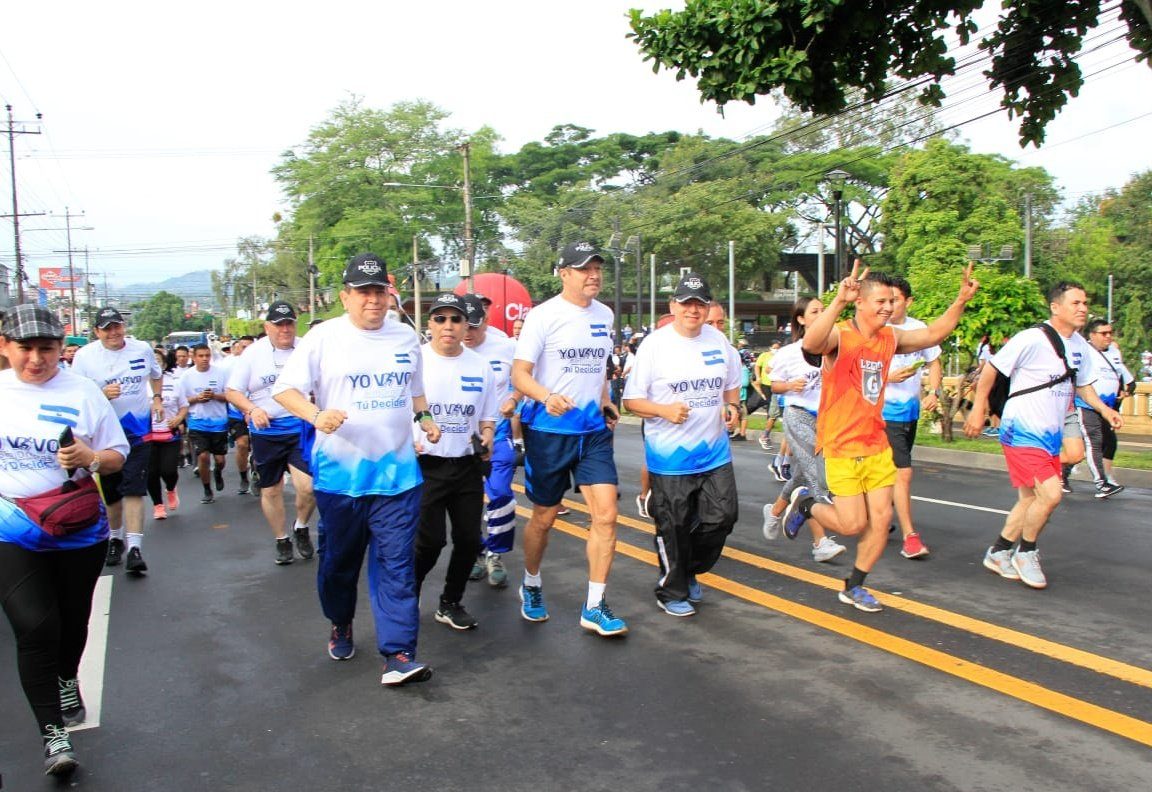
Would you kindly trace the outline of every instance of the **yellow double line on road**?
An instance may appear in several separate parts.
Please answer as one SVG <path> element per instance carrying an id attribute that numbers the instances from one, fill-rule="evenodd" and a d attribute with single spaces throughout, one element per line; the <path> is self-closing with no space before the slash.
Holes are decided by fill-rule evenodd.
<path id="1" fill-rule="evenodd" d="M 715 589 L 992 690 L 1148 746 L 1152 748 L 1152 724 L 1049 689 L 1030 681 L 1001 672 L 814 608 L 796 603 L 709 572 L 701 576 L 699 581 Z M 932 606 L 921 604 L 893 594 L 876 594 L 885 606 L 1005 643 L 1145 687 L 1152 687 L 1152 673 L 1144 669 Z M 747 564 L 829 589 L 839 589 L 843 584 L 838 580 L 739 550 L 726 548 L 723 555 Z M 652 566 L 658 566 L 655 553 L 618 540 L 617 552 Z M 576 538 L 587 539 L 588 530 L 563 520 L 557 520 L 555 527 Z M 620 515 L 619 523 L 650 534 L 655 530 L 647 523 Z M 577 501 L 565 500 L 564 506 L 586 513 L 588 508 Z M 518 506 L 517 511 L 524 516 L 530 516 L 530 509 Z"/>

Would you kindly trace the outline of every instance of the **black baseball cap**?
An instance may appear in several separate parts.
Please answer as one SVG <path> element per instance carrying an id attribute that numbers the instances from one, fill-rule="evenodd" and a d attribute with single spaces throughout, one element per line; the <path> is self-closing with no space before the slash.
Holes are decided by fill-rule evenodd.
<path id="1" fill-rule="evenodd" d="M 708 285 L 698 274 L 689 272 L 681 279 L 674 292 L 672 299 L 679 304 L 692 300 L 697 300 L 708 304 L 713 300 L 711 291 Z"/>
<path id="2" fill-rule="evenodd" d="M 451 309 L 458 312 L 467 318 L 468 314 L 462 297 L 450 292 L 438 294 L 433 300 L 429 309 L 429 315 L 441 309 Z"/>
<path id="3" fill-rule="evenodd" d="M 105 329 L 108 325 L 117 323 L 124 324 L 124 320 L 121 314 L 114 308 L 110 306 L 105 306 L 97 314 L 95 325 L 98 329 Z"/>
<path id="4" fill-rule="evenodd" d="M 483 304 L 485 308 L 492 304 L 492 300 L 483 294 L 478 292 L 473 292 L 472 295 L 479 299 Z"/>
<path id="5" fill-rule="evenodd" d="M 464 305 L 466 318 L 470 327 L 479 327 L 483 322 L 486 316 L 486 307 L 483 301 L 485 298 L 481 295 L 473 293 L 463 295 L 461 298 Z"/>
<path id="6" fill-rule="evenodd" d="M 350 259 L 344 273 L 343 283 L 352 288 L 367 286 L 389 286 L 385 262 L 382 257 L 369 253 L 365 253 L 354 256 Z"/>
<path id="7" fill-rule="evenodd" d="M 295 322 L 297 318 L 296 313 L 292 305 L 285 301 L 275 301 L 270 305 L 266 316 L 265 321 L 276 324 L 284 322 Z"/>
<path id="8" fill-rule="evenodd" d="M 576 269 L 581 269 L 587 266 L 593 259 L 604 263 L 604 258 L 591 243 L 584 241 L 569 243 L 563 250 L 557 265 L 557 269 L 569 267 Z"/>
<path id="9" fill-rule="evenodd" d="M 38 338 L 53 339 L 64 339 L 65 332 L 62 324 L 55 314 L 46 308 L 30 304 L 20 304 L 10 309 L 4 314 L 2 323 L 0 323 L 0 334 L 10 341 L 21 341 Z"/>

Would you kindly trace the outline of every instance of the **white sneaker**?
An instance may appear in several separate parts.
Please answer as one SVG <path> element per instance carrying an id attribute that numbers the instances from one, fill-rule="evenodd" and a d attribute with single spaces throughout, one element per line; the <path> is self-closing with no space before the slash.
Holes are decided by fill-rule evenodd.
<path id="1" fill-rule="evenodd" d="M 651 495 L 650 489 L 648 492 L 642 495 L 637 495 L 635 499 L 638 515 L 644 519 L 651 519 L 650 513 L 648 511 L 648 502 Z"/>
<path id="2" fill-rule="evenodd" d="M 763 534 L 766 540 L 772 541 L 779 537 L 780 529 L 780 523 L 781 517 L 772 514 L 772 504 L 766 504 L 763 508 L 763 524 L 762 528 Z"/>
<path id="3" fill-rule="evenodd" d="M 1038 550 L 1024 552 L 1017 550 L 1012 556 L 1011 562 L 1021 581 L 1030 587 L 1037 589 L 1047 588 L 1047 581 L 1040 564 Z"/>
<path id="4" fill-rule="evenodd" d="M 1020 577 L 1012 563 L 1012 555 L 1013 551 L 1011 549 L 994 552 L 991 546 L 989 547 L 983 560 L 984 567 L 1000 576 L 1010 580 L 1019 580 Z"/>
<path id="5" fill-rule="evenodd" d="M 831 560 L 845 551 L 846 547 L 838 543 L 832 538 L 828 536 L 824 536 L 812 549 L 812 555 L 815 561 L 820 562 L 826 562 Z"/>

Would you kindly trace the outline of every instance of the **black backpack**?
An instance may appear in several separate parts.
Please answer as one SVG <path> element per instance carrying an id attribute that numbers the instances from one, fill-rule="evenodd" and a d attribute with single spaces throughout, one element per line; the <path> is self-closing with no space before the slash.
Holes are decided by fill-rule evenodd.
<path id="1" fill-rule="evenodd" d="M 1058 378 L 1046 383 L 1026 388 L 1016 392 L 1010 392 L 1010 378 L 997 369 L 993 386 L 989 396 L 989 414 L 1001 417 L 1007 400 L 1013 397 L 1042 390 L 1053 387 L 1062 382 L 1070 379 L 1074 381 L 1077 369 L 1068 366 L 1066 358 L 1063 340 L 1051 325 L 1044 323 L 1039 323 L 1033 327 L 1038 327 L 1043 331 L 1065 368 L 1064 374 Z"/>

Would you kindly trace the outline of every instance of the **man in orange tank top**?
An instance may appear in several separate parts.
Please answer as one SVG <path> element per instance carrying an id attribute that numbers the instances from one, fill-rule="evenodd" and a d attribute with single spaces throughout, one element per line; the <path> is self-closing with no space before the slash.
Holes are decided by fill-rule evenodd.
<path id="1" fill-rule="evenodd" d="M 957 298 L 943 314 L 923 328 L 902 331 L 886 325 L 893 311 L 893 285 L 891 277 L 861 269 L 857 258 L 850 275 L 841 282 L 835 299 L 807 330 L 802 343 L 806 355 L 823 355 L 823 383 L 817 428 L 817 451 L 824 455 L 829 490 L 834 497 L 833 503 L 816 502 L 805 488 L 796 488 L 782 521 L 787 531 L 789 522 L 814 518 L 826 525 L 840 524 L 842 534 L 859 536 L 854 567 L 838 599 L 868 613 L 882 610 L 881 604 L 862 584 L 884 550 L 892 514 L 892 492 L 896 473 L 882 415 L 884 386 L 893 356 L 937 345 L 954 330 L 968 301 L 975 295 L 979 284 L 971 278 L 971 265 L 967 266 Z M 835 320 L 848 305 L 856 304 L 855 317 L 839 324 Z"/>

